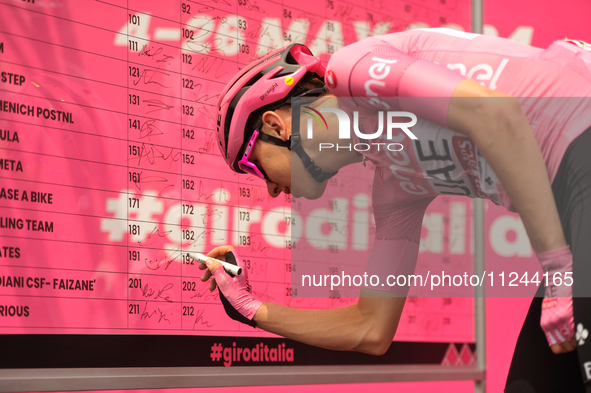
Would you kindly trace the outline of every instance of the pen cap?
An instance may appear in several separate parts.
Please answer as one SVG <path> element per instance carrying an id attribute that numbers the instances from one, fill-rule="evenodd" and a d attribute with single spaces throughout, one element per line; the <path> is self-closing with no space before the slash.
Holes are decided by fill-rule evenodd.
<path id="1" fill-rule="evenodd" d="M 243 267 L 241 264 L 239 264 L 233 251 L 228 251 L 225 255 L 226 262 L 234 265 L 239 267 L 238 275 L 241 275 Z M 236 276 L 235 275 L 229 272 L 226 272 L 232 277 Z"/>

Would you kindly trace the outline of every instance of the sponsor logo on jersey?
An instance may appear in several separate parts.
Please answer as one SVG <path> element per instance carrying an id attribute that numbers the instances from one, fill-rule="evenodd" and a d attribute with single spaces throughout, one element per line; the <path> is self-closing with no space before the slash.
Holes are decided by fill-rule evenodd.
<path id="1" fill-rule="evenodd" d="M 496 69 L 496 70 L 489 64 L 484 63 L 475 65 L 475 66 L 468 70 L 466 65 L 462 63 L 447 64 L 447 68 L 451 70 L 457 71 L 462 75 L 470 79 L 477 81 L 481 81 L 480 85 L 486 86 L 485 81 L 491 81 L 488 87 L 492 90 L 496 90 L 498 80 L 509 61 L 509 59 L 503 58 Z"/>
<path id="2" fill-rule="evenodd" d="M 391 73 L 391 65 L 398 61 L 394 59 L 390 60 L 377 57 L 372 57 L 372 59 L 375 63 L 370 66 L 368 72 L 370 79 L 367 80 L 364 85 L 366 96 L 374 98 L 369 99 L 369 104 L 376 106 L 380 106 L 386 109 L 390 109 L 390 106 L 385 102 L 379 99 L 378 93 L 373 90 L 376 86 L 384 88 L 386 83 L 382 81 Z"/>
<path id="3" fill-rule="evenodd" d="M 585 362 L 583 365 L 585 372 L 587 380 L 587 381 L 591 380 L 591 362 Z"/>
<path id="4" fill-rule="evenodd" d="M 451 130 L 436 126 L 429 123 L 424 123 L 413 129 L 419 140 L 413 140 L 409 147 L 395 154 L 385 153 L 391 162 L 389 169 L 401 188 L 409 194 L 418 195 L 426 194 L 430 192 L 443 195 L 450 195 L 467 196 L 473 198 L 487 198 L 497 205 L 502 203 L 497 188 L 498 180 L 478 150 L 475 144 L 469 138 Z M 394 135 L 393 141 L 401 141 L 405 136 L 401 133 Z"/>
<path id="5" fill-rule="evenodd" d="M 558 306 L 558 299 L 554 298 L 547 298 L 549 299 L 544 299 L 542 303 L 542 310 L 544 310 L 554 308 Z"/>
<path id="6" fill-rule="evenodd" d="M 336 88 L 338 83 L 336 75 L 332 70 L 328 70 L 326 73 L 325 77 L 325 81 L 326 85 L 330 88 Z"/>
<path id="7" fill-rule="evenodd" d="M 584 345 L 586 338 L 588 338 L 589 333 L 587 329 L 585 329 L 582 323 L 577 324 L 576 335 L 576 339 L 578 343 L 579 347 L 580 346 Z"/>

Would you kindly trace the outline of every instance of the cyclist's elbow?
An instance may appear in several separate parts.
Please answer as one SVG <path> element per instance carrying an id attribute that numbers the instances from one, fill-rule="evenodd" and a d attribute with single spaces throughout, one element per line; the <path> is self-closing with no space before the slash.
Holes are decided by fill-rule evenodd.
<path id="1" fill-rule="evenodd" d="M 372 329 L 374 330 L 368 332 L 363 338 L 362 344 L 363 352 L 373 355 L 377 356 L 381 356 L 385 354 L 389 348 L 392 342 L 394 335 L 390 333 L 377 331 L 377 329 Z"/>

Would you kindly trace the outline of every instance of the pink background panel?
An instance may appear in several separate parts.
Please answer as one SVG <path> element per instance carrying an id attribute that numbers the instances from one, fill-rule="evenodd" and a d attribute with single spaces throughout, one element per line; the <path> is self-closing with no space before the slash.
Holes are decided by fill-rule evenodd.
<path id="1" fill-rule="evenodd" d="M 287 44 L 283 39 L 300 37 L 325 59 L 339 45 L 352 43 L 380 27 L 379 21 L 389 23 L 384 32 L 402 30 L 413 23 L 434 26 L 452 23 L 468 31 L 470 10 L 459 1 L 435 2 L 427 6 L 375 0 L 367 2 L 368 10 L 334 1 L 334 9 L 326 9 L 313 2 L 288 3 L 285 7 L 259 2 L 265 13 L 256 8 L 225 7 L 218 3 L 197 13 L 210 16 L 197 21 L 193 16 L 181 15 L 158 2 L 132 2 L 148 25 L 132 33 L 140 42 L 151 39 L 150 55 L 127 52 L 127 36 L 122 43 L 116 39 L 126 25 L 127 11 L 96 2 L 89 2 L 83 8 L 64 9 L 45 7 L 41 11 L 81 22 L 90 12 L 104 30 L 89 36 L 83 33 L 89 28 L 72 22 L 66 27 L 53 26 L 43 17 L 24 19 L 14 18 L 7 30 L 15 33 L 27 26 L 27 35 L 32 30 L 48 32 L 43 39 L 77 48 L 51 47 L 19 37 L 2 34 L 0 40 L 27 51 L 4 51 L 0 68 L 27 75 L 27 87 L 10 86 L 0 93 L 0 98 L 74 112 L 75 125 L 1 113 L 2 127 L 17 131 L 26 123 L 41 125 L 52 132 L 57 128 L 126 139 L 128 132 L 133 143 L 148 143 L 199 152 L 200 167 L 180 168 L 188 177 L 209 179 L 204 193 L 212 193 L 217 179 L 227 187 L 231 196 L 227 202 L 229 214 L 227 227 L 232 231 L 235 206 L 268 209 L 286 202 L 269 201 L 262 183 L 233 176 L 203 133 L 190 145 L 181 140 L 180 123 L 198 133 L 212 132 L 213 126 L 213 107 L 222 84 L 261 47 Z M 77 218 L 75 222 L 57 214 L 3 209 L 2 216 L 37 217 L 58 223 L 66 229 L 50 238 L 61 241 L 48 246 L 42 234 L 34 239 L 1 237 L 2 244 L 23 247 L 21 260 L 0 259 L 3 266 L 21 266 L 19 271 L 46 273 L 52 268 L 61 275 L 78 274 L 85 277 L 99 274 L 116 276 L 115 272 L 127 272 L 127 241 L 136 241 L 132 236 L 112 237 L 117 231 L 104 230 L 104 222 L 116 222 L 112 199 L 127 203 L 127 195 L 96 192 L 91 196 L 71 190 L 50 208 L 77 206 L 81 212 L 103 211 L 104 218 Z M 205 293 L 199 285 L 201 318 L 181 318 L 182 304 L 177 303 L 171 308 L 156 299 L 138 302 L 151 317 L 134 316 L 128 326 L 128 301 L 93 300 L 90 308 L 88 300 L 63 297 L 58 300 L 30 293 L 31 318 L 27 320 L 27 329 L 17 320 L 7 321 L 19 329 L 5 327 L 6 332 L 72 332 L 114 333 L 158 330 L 169 323 L 160 317 L 159 306 L 171 322 L 180 325 L 203 324 L 204 317 L 227 335 L 263 335 L 267 333 L 247 331 L 226 317 L 214 294 Z M 505 38 L 520 30 L 536 46 L 545 47 L 554 39 L 569 37 L 591 41 L 585 19 L 591 12 L 588 2 L 574 0 L 566 4 L 541 6 L 530 1 L 523 3 L 485 2 L 485 22 Z M 142 130 L 129 129 L 126 116 L 128 96 L 107 83 L 124 86 L 137 80 L 129 76 L 127 57 L 143 71 L 161 67 L 169 72 L 186 72 L 198 89 L 183 91 L 179 83 L 169 98 L 159 99 L 179 109 L 182 104 L 194 106 L 195 116 L 177 114 L 156 119 L 164 132 L 161 136 L 148 127 Z M 103 189 L 120 192 L 136 186 L 127 180 L 127 148 L 120 155 L 123 168 L 85 163 L 76 166 L 46 155 L 29 161 L 27 154 L 2 151 L 3 158 L 19 157 L 26 167 L 24 174 L 4 171 L 2 176 L 20 184 L 26 179 Z M 527 298 L 487 299 L 488 331 L 488 391 L 501 392 L 514 343 L 529 302 Z M 255 290 L 294 306 L 321 307 L 333 304 L 326 299 L 284 299 L 284 284 L 268 284 L 271 275 L 282 276 L 286 249 L 269 246 L 262 235 L 255 235 L 255 245 L 239 250 L 252 259 Z M 427 329 L 439 329 L 439 339 L 450 340 L 458 333 L 464 339 L 469 333 L 471 303 L 459 306 L 468 313 L 458 316 L 466 322 L 454 329 L 445 326 L 437 313 L 444 305 L 427 305 L 432 318 L 407 318 L 415 312 L 413 303 L 408 304 L 396 340 L 435 339 Z M 445 391 L 461 392 L 473 390 L 470 382 L 334 385 L 305 387 L 309 390 L 344 392 L 363 389 L 395 389 L 400 392 Z M 16 148 L 3 142 L 0 147 L 53 154 L 96 157 L 82 139 L 64 137 L 56 146 L 35 145 L 39 131 L 32 127 L 23 129 L 23 143 Z M 167 28 L 189 25 L 196 29 L 208 22 L 197 42 L 182 46 L 200 53 L 192 53 L 193 65 L 181 64 L 180 36 L 163 35 Z M 167 280 L 178 280 L 178 261 L 167 270 L 149 271 L 135 260 L 130 275 L 148 280 L 161 289 Z M 535 263 L 529 257 L 516 255 L 503 257 L 491 246 L 487 251 L 489 265 L 508 267 L 513 263 Z M 149 262 L 165 255 L 164 248 L 174 249 L 184 242 L 167 239 L 157 243 L 155 248 L 135 246 Z M 249 27 L 265 26 L 270 28 L 243 33 L 229 28 L 222 20 L 236 13 L 244 17 Z M 189 196 L 195 204 L 207 204 L 199 190 L 186 193 L 176 188 L 161 196 L 175 198 Z M 167 89 L 140 81 L 135 90 L 144 99 Z M 162 212 L 152 214 L 146 221 L 179 219 L 168 212 L 174 204 L 166 199 Z M 495 208 L 488 208 L 488 226 L 509 213 Z M 135 115 L 144 122 L 149 119 L 147 103 L 141 102 Z M 263 267 L 261 253 L 281 259 L 277 265 Z M 204 250 L 216 245 L 209 235 L 193 248 Z M 122 292 L 115 279 L 102 289 L 110 294 Z M 328 32 L 326 20 L 341 22 L 342 40 L 338 29 Z M 439 254 L 421 253 L 421 262 L 440 260 Z M 250 53 L 235 53 L 237 43 L 249 44 Z M 133 193 L 162 192 L 157 186 L 146 187 Z M 277 387 L 241 388 L 241 391 L 266 391 Z M 239 187 L 251 188 L 251 197 L 240 196 Z M 16 297 L 1 296 L 4 304 L 15 304 Z M 302 386 L 280 387 L 286 392 L 302 390 Z M 237 391 L 230 388 L 200 390 L 215 392 Z M 283 8 L 292 12 L 292 19 L 282 17 Z M 110 150 L 105 146 L 95 143 L 96 150 Z M 91 79 L 96 82 L 78 80 L 67 75 Z M 141 166 L 141 170 L 151 173 L 155 168 Z M 18 207 L 11 202 L 2 201 L 2 206 Z M 273 25 L 281 25 L 278 36 L 274 32 Z M 199 276 L 195 270 L 183 270 L 195 277 Z M 261 225 L 255 222 L 250 228 L 255 232 Z M 133 211 L 129 218 L 134 222 L 139 219 Z M 417 321 L 420 326 L 413 330 L 411 320 Z M 141 299 L 142 294 L 133 293 L 134 299 Z M 71 141 L 80 148 L 73 152 Z M 115 111 L 95 110 L 94 106 Z M 333 305 L 350 304 L 344 300 Z M 219 225 L 217 235 L 225 229 Z M 64 243 L 65 239 L 81 242 Z"/>
<path id="2" fill-rule="evenodd" d="M 3 275 L 12 277 L 23 278 L 25 288 L 5 287 L 0 287 L 0 295 L 6 296 L 13 295 L 27 296 L 33 294 L 50 298 L 60 298 L 105 299 L 122 300 L 127 298 L 127 274 L 99 271 L 81 271 L 53 269 L 40 270 L 29 268 L 10 267 L 3 269 Z M 83 282 L 88 284 L 82 289 Z M 45 280 L 45 284 L 41 283 L 41 279 Z M 92 283 L 91 287 L 88 283 Z"/>
<path id="3" fill-rule="evenodd" d="M 88 161 L 121 166 L 126 166 L 126 160 L 122 157 L 128 149 L 128 144 L 126 140 L 115 137 L 106 137 L 81 131 L 65 133 L 58 128 L 53 129 L 46 126 L 25 124 L 15 120 L 11 122 L 6 122 L 6 128 L 11 134 L 18 133 L 19 141 L 17 146 L 16 142 L 10 147 L 26 152 L 45 154 L 49 152 L 54 155 L 64 158 L 69 158 L 84 162 Z M 144 155 L 148 154 L 145 148 Z"/>
<path id="4" fill-rule="evenodd" d="M 22 237 L 13 237 L 9 239 L 2 239 L 2 245 L 20 249 L 20 258 L 11 258 L 7 256 L 2 258 L 2 266 L 34 267 L 41 272 L 53 269 L 80 271 L 101 271 L 127 273 L 127 248 L 115 245 L 109 246 L 98 243 L 52 241 Z M 43 257 L 50 254 L 65 255 L 72 255 L 75 263 L 68 258 L 58 258 L 54 259 Z"/>
<path id="5" fill-rule="evenodd" d="M 127 328 L 127 300 L 95 299 L 89 303 L 89 299 L 63 298 L 56 299 L 51 297 L 34 297 L 18 298 L 2 297 L 3 304 L 8 305 L 28 306 L 31 314 L 26 318 L 5 318 L 2 322 L 2 329 L 4 333 L 21 333 L 24 329 L 29 333 L 47 333 L 61 327 L 63 331 L 76 332 L 81 334 L 94 332 L 94 329 L 108 329 L 115 331 Z"/>

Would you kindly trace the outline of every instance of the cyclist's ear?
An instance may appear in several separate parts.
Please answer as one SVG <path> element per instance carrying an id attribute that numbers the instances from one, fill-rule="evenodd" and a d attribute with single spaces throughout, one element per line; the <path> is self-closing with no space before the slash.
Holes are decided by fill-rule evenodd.
<path id="1" fill-rule="evenodd" d="M 278 138 L 285 141 L 288 140 L 291 133 L 290 125 L 291 117 L 284 112 L 281 107 L 277 110 L 273 111 L 266 111 L 262 116 L 262 123 L 263 121 L 262 131 L 267 134 Z"/>

